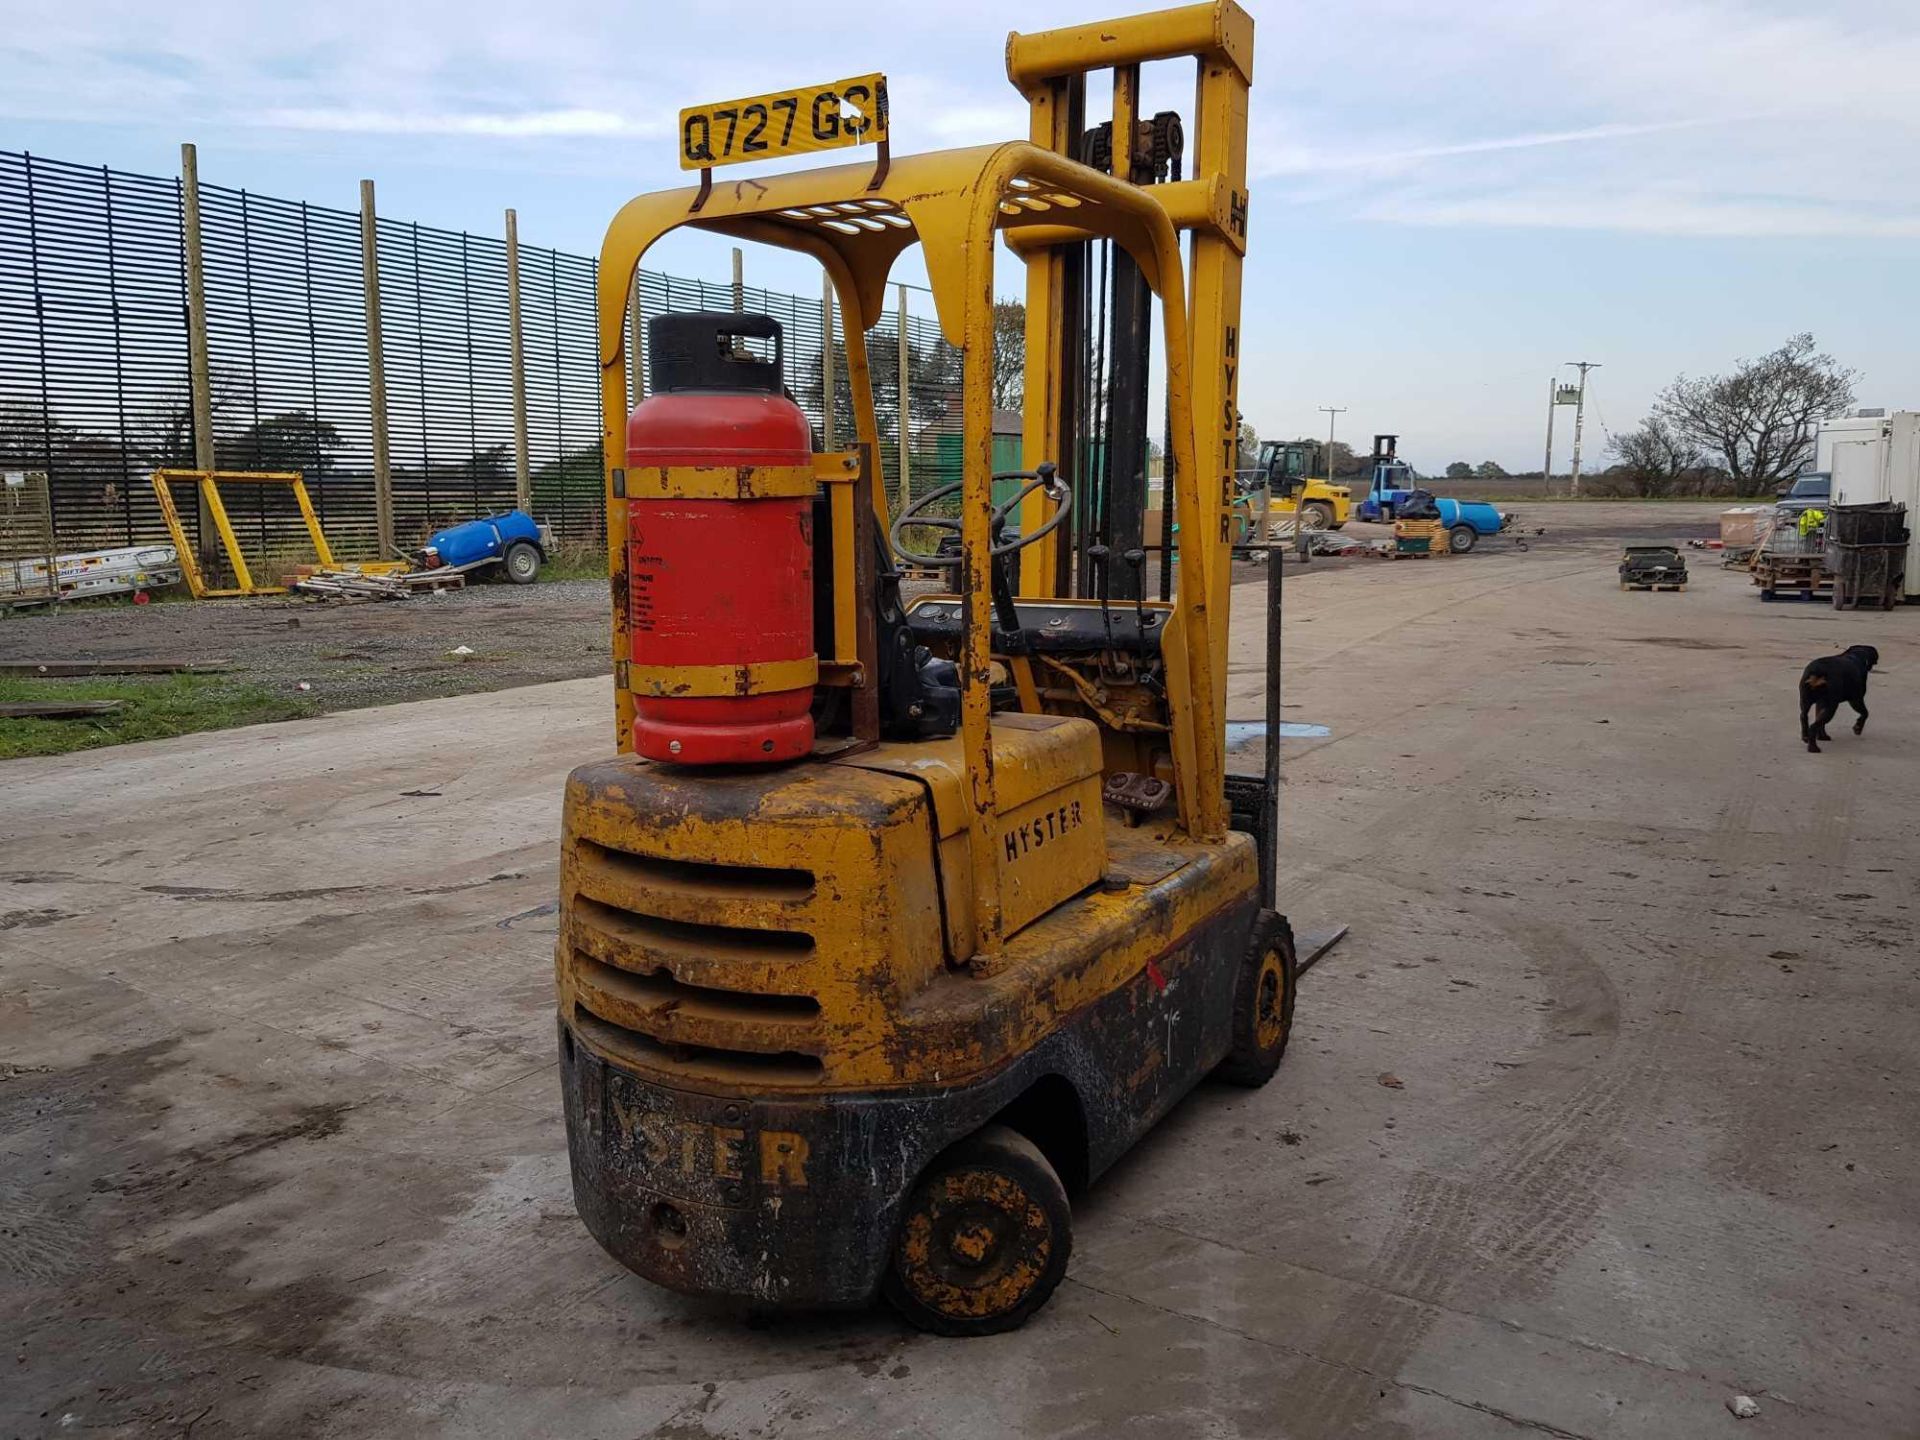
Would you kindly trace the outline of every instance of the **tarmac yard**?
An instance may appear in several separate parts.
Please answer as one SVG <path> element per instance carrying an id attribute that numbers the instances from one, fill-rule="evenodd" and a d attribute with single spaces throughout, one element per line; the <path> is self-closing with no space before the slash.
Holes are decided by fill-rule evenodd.
<path id="1" fill-rule="evenodd" d="M 606 680 L 595 677 L 0 766 L 0 1435 L 661 1437 L 1212 1436 L 1906 1437 L 1920 1434 L 1920 1088 L 1920 935 L 1920 617 L 1759 602 L 1747 580 L 1698 551 L 1686 593 L 1621 593 L 1617 541 L 1708 533 L 1713 506 L 1587 506 L 1533 548 L 1403 563 L 1323 560 L 1288 576 L 1285 713 L 1331 734 L 1287 743 L 1282 898 L 1298 926 L 1347 921 L 1354 933 L 1303 980 L 1291 1054 L 1264 1091 L 1203 1087 L 1077 1205 L 1070 1278 L 1026 1330 L 970 1343 L 916 1335 L 882 1310 L 760 1323 L 649 1287 L 603 1255 L 573 1214 L 554 1071 L 551 960 L 561 778 L 612 745 Z M 1863 641 L 1880 647 L 1867 728 L 1809 756 L 1797 739 L 1794 686 L 1804 661 Z M 1233 720 L 1257 717 L 1260 585 L 1238 588 Z"/>

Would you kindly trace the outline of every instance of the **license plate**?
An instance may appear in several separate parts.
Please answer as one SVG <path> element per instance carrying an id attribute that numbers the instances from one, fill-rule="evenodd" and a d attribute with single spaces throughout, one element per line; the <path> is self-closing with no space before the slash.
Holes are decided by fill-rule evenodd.
<path id="1" fill-rule="evenodd" d="M 888 101 L 885 75 L 872 74 L 799 89 L 693 107 L 680 111 L 680 168 L 687 170 L 796 155 L 885 141 L 888 137 Z"/>

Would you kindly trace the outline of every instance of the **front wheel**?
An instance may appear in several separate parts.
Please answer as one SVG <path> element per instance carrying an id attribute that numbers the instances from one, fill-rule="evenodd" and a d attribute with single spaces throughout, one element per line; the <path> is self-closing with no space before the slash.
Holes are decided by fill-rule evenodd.
<path id="1" fill-rule="evenodd" d="M 1334 514 L 1329 506 L 1316 502 L 1300 506 L 1299 513 L 1300 524 L 1307 529 L 1323 530 L 1331 528 Z"/>
<path id="2" fill-rule="evenodd" d="M 1461 524 L 1451 527 L 1448 533 L 1448 543 L 1451 553 L 1463 554 L 1472 550 L 1477 542 L 1478 534 L 1470 525 Z"/>
<path id="3" fill-rule="evenodd" d="M 1057 1172 L 1033 1142 L 1006 1126 L 988 1125 L 943 1153 L 919 1179 L 904 1209 L 883 1289 L 889 1301 L 916 1327 L 940 1335 L 970 1337 L 1016 1329 L 1042 1307 L 1065 1275 L 1072 1244 L 1070 1206 Z"/>
<path id="4" fill-rule="evenodd" d="M 537 577 L 541 564 L 540 550 L 529 542 L 520 541 L 509 545 L 503 557 L 503 566 L 506 577 L 512 584 L 521 585 L 533 583 Z"/>
<path id="5" fill-rule="evenodd" d="M 1284 917 L 1264 910 L 1256 922 L 1236 986 L 1230 1051 L 1214 1072 L 1217 1079 L 1248 1089 L 1265 1085 L 1279 1067 L 1289 1040 L 1295 1004 L 1296 954 L 1291 926 Z"/>

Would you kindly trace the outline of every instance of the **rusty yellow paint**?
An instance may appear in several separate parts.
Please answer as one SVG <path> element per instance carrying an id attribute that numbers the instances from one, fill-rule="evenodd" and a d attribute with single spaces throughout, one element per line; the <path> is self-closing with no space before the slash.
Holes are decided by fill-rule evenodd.
<path id="1" fill-rule="evenodd" d="M 1244 85 L 1252 80 L 1253 22 L 1248 13 L 1228 0 L 1215 1 L 1036 33 L 1010 35 L 1006 47 L 1007 73 L 1014 86 L 1027 92 L 1055 77 L 1189 56 L 1234 70 Z"/>
<path id="2" fill-rule="evenodd" d="M 626 473 L 627 499 L 682 499 L 745 500 L 812 496 L 819 482 L 813 464 L 785 466 L 769 465 L 709 466 L 651 466 L 629 467 Z"/>
<path id="3" fill-rule="evenodd" d="M 1252 841 L 1237 833 L 1214 845 L 1193 844 L 1173 828 L 1114 831 L 1097 816 L 1098 751 L 1089 722 L 1013 715 L 994 717 L 1000 768 L 1029 839 L 1018 857 L 1006 857 L 1010 930 L 992 973 L 957 967 L 943 937 L 965 936 L 970 880 L 947 861 L 968 859 L 959 743 L 948 740 L 944 766 L 904 744 L 834 762 L 716 776 L 624 758 L 581 768 L 569 781 L 563 826 L 562 923 L 556 954 L 561 1006 L 583 1042 L 631 1071 L 668 1084 L 745 1094 L 955 1084 L 991 1071 L 1129 980 L 1223 907 L 1244 902 L 1255 881 Z M 1114 864 L 1155 878 L 1113 893 L 1092 882 Z M 1077 827 L 1060 818 L 1061 803 L 1077 797 L 1084 808 Z M 1033 824 L 1051 812 L 1055 829 L 1043 842 Z"/>
<path id="4" fill-rule="evenodd" d="M 809 656 L 795 659 L 699 665 L 684 665 L 628 663 L 628 684 L 635 693 L 651 697 L 682 698 L 761 695 L 777 693 L 814 686 L 819 677 L 818 658 Z"/>
<path id="5" fill-rule="evenodd" d="M 944 1173 L 916 1193 L 902 1222 L 897 1249 L 900 1281 L 915 1300 L 942 1315 L 975 1318 L 1004 1315 L 1020 1304 L 1046 1274 L 1055 1239 L 1044 1207 L 1010 1176 L 981 1166 Z"/>

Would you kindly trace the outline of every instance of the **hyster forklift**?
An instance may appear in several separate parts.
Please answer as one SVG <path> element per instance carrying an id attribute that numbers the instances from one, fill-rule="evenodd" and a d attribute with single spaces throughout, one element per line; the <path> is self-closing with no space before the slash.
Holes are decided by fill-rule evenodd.
<path id="1" fill-rule="evenodd" d="M 1255 1087 L 1273 1075 L 1288 1041 L 1296 978 L 1292 933 L 1273 905 L 1278 747 L 1277 588 L 1269 590 L 1264 774 L 1226 774 L 1225 698 L 1251 19 L 1230 0 L 1008 39 L 1008 75 L 1031 104 L 1030 139 L 936 153 L 888 156 L 881 77 L 686 112 L 681 159 L 700 184 L 631 200 L 610 225 L 598 274 L 619 757 L 575 770 L 566 788 L 557 972 L 561 1069 L 576 1204 L 590 1231 L 618 1260 L 659 1285 L 763 1308 L 860 1305 L 883 1293 L 917 1326 L 959 1336 L 1011 1329 L 1036 1312 L 1064 1276 L 1071 1245 L 1069 1196 L 1095 1180 L 1205 1076 Z M 788 391 L 784 335 L 767 317 L 729 313 L 653 317 L 646 398 L 628 412 L 628 371 L 640 338 L 628 306 L 635 269 L 654 241 L 681 225 L 800 252 L 823 265 L 843 310 L 853 444 L 822 450 Z M 964 478 L 888 513 L 865 335 L 879 321 L 892 262 L 920 244 L 942 333 L 964 358 Z M 993 259 L 1002 240 L 1027 266 L 1025 473 L 992 474 Z M 1145 594 L 1146 366 L 1157 300 L 1179 535 L 1160 544 L 1161 599 Z M 877 160 L 713 184 L 730 151 L 729 117 L 773 151 L 877 142 Z M 1141 65 L 1175 58 L 1197 64 L 1193 178 L 1179 179 L 1179 124 L 1137 115 Z M 1111 261 L 1112 341 L 1088 385 L 1092 255 Z M 952 589 L 903 602 L 900 561 L 939 566 L 939 537 L 959 534 Z M 1085 76 L 1113 71 L 1113 121 L 1088 137 Z M 1091 445 L 1088 407 L 1109 407 Z"/>

